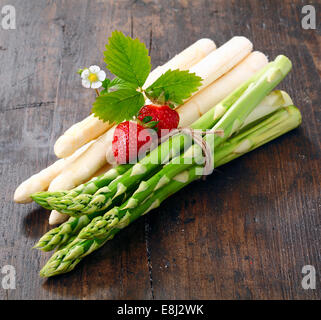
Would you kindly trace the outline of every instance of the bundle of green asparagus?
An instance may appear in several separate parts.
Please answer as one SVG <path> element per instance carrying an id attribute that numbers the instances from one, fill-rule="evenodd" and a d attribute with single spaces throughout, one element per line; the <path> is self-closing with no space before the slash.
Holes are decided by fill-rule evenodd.
<path id="1" fill-rule="evenodd" d="M 34 247 L 46 251 L 57 250 L 40 272 L 41 276 L 48 277 L 71 271 L 83 258 L 113 238 L 115 234 L 141 216 L 157 207 L 167 198 L 200 177 L 209 174 L 216 168 L 274 139 L 298 126 L 301 121 L 301 114 L 285 91 L 273 90 L 283 79 L 293 66 L 286 56 L 279 56 L 271 63 L 261 52 L 252 52 L 252 43 L 244 37 L 235 37 L 217 49 L 213 41 L 206 39 L 201 39 L 168 62 L 150 73 L 150 60 L 146 47 L 137 39 L 131 39 L 116 30 L 109 39 L 104 56 L 108 68 L 116 77 L 112 80 L 107 79 L 105 72 L 96 66 L 80 70 L 83 87 L 95 89 L 97 95 L 92 115 L 69 129 L 55 143 L 55 152 L 58 157 L 65 157 L 27 180 L 18 187 L 15 194 L 15 201 L 24 203 L 32 200 L 51 211 L 50 224 L 64 223 L 46 233 Z"/>

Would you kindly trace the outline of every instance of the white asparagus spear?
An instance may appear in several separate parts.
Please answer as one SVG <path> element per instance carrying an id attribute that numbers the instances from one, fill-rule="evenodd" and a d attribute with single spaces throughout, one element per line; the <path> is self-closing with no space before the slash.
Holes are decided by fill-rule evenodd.
<path id="1" fill-rule="evenodd" d="M 55 210 L 52 210 L 49 217 L 49 225 L 55 225 L 60 224 L 68 220 L 69 216 L 65 214 L 63 214 Z"/>
<path id="2" fill-rule="evenodd" d="M 60 159 L 58 160 L 48 167 L 39 172 L 40 173 L 35 174 L 28 179 L 21 183 L 17 188 L 14 194 L 14 201 L 18 203 L 27 203 L 32 201 L 30 195 L 36 192 L 48 190 L 47 189 L 52 180 L 57 176 L 67 167 L 83 153 L 94 141 L 93 141 L 83 146 L 79 149 L 72 155 L 65 159 Z"/>
<path id="3" fill-rule="evenodd" d="M 46 190 L 51 180 L 60 173 L 65 165 L 66 161 L 65 159 L 60 159 L 55 162 L 51 165 L 38 173 L 33 175 L 25 181 L 20 184 L 17 188 L 14 194 L 14 201 L 18 203 L 27 203 L 33 200 L 29 197 L 32 193 Z"/>
<path id="4" fill-rule="evenodd" d="M 247 38 L 243 37 L 236 36 L 231 39 L 216 50 L 212 52 L 195 65 L 189 69 L 192 74 L 194 72 L 203 79 L 201 88 L 199 90 L 203 89 L 227 72 L 237 64 L 243 59 L 251 52 L 253 48 L 253 44 Z"/>
<path id="5" fill-rule="evenodd" d="M 96 138 L 110 128 L 112 125 L 107 122 L 103 122 L 92 114 L 80 122 L 73 125 L 61 136 L 57 140 L 54 146 L 54 150 L 55 154 L 58 158 L 65 158 L 71 154 L 80 147 L 90 141 Z"/>
<path id="6" fill-rule="evenodd" d="M 82 121 L 75 124 L 70 128 L 61 136 L 57 140 L 54 147 L 54 152 L 58 158 L 65 158 L 71 154 L 80 147 L 93 139 L 95 139 L 109 129 L 113 125 L 108 122 L 104 122 L 93 115 L 90 115 Z M 162 66 L 160 66 L 153 70 L 148 77 L 144 86 L 145 87 L 149 86 L 152 83 L 162 74 L 171 68 L 176 69 L 187 70 L 206 56 L 216 48 L 215 44 L 212 40 L 204 38 L 199 40 L 184 50 Z"/>
<path id="7" fill-rule="evenodd" d="M 187 127 L 210 109 L 250 77 L 268 63 L 267 57 L 262 52 L 255 51 L 250 54 L 231 70 L 206 88 L 197 93 L 197 94 L 184 104 L 177 109 L 180 115 L 179 127 Z"/>

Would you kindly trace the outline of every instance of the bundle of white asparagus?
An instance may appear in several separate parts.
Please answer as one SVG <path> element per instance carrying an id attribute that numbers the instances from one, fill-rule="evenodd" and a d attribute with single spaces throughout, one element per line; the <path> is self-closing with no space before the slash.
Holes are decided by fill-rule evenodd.
<path id="1" fill-rule="evenodd" d="M 162 66 L 158 67 L 151 72 L 144 86 L 146 88 L 169 69 L 189 70 L 202 78 L 202 85 L 195 94 L 176 109 L 180 118 L 179 127 L 187 127 L 210 109 L 269 62 L 262 52 L 252 52 L 253 47 L 251 42 L 243 37 L 234 37 L 217 49 L 213 41 L 208 39 L 200 39 Z M 68 129 L 57 141 L 54 147 L 55 154 L 60 159 L 47 168 L 34 175 L 22 183 L 17 189 L 14 196 L 14 200 L 19 203 L 31 202 L 30 195 L 36 192 L 45 191 L 69 190 L 107 171 L 113 165 L 108 162 L 108 153 L 112 152 L 111 147 L 115 126 L 107 122 L 103 122 L 91 114 L 90 116 Z M 69 217 L 56 211 L 52 211 L 49 220 L 50 225 L 58 224 L 63 222 Z M 217 109 L 214 117 L 219 117 L 226 111 Z"/>

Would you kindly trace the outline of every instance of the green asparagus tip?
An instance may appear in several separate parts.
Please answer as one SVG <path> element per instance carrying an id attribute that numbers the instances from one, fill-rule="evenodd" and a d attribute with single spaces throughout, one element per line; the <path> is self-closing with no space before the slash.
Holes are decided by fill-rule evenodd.
<path id="1" fill-rule="evenodd" d="M 44 278 L 48 278 L 54 276 L 66 273 L 72 271 L 75 267 L 80 261 L 82 259 L 78 258 L 75 258 L 74 260 L 62 262 L 63 261 L 56 260 L 48 261 L 48 263 L 41 269 L 39 273 L 40 277 Z M 59 251 L 55 252 L 58 253 Z"/>
<path id="2" fill-rule="evenodd" d="M 60 261 L 59 260 L 55 260 L 55 254 L 40 271 L 39 273 L 41 277 L 45 277 L 45 278 L 53 276 L 64 272 L 63 270 L 59 270 L 59 268 L 62 269 L 60 265 Z"/>
<path id="3" fill-rule="evenodd" d="M 41 269 L 39 273 L 40 277 L 45 278 L 51 277 L 51 276 L 55 275 L 55 272 L 54 271 L 49 269 L 50 268 L 45 268 Z"/>
<path id="4" fill-rule="evenodd" d="M 47 248 L 47 247 L 41 244 L 36 244 L 36 245 L 31 248 L 33 249 L 37 249 L 45 252 L 49 252 L 53 250 L 51 248 Z"/>
<path id="5" fill-rule="evenodd" d="M 46 201 L 41 198 L 39 198 L 36 196 L 31 196 L 31 199 L 44 208 L 50 210 L 50 209 Z"/>
<path id="6" fill-rule="evenodd" d="M 31 199 L 41 206 L 47 209 L 51 209 L 47 201 L 49 196 L 52 197 L 61 197 L 66 194 L 65 193 L 65 192 L 39 192 L 32 194 L 30 197 Z"/>

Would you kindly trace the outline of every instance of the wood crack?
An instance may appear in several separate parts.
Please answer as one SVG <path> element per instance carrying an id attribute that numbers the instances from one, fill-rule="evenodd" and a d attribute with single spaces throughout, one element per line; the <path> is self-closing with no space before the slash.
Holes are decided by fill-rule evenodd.
<path id="1" fill-rule="evenodd" d="M 149 57 L 151 55 L 152 49 L 152 25 L 151 27 L 149 41 Z"/>
<path id="2" fill-rule="evenodd" d="M 17 105 L 12 107 L 6 108 L 3 110 L 1 111 L 4 112 L 14 110 L 24 109 L 35 108 L 41 107 L 44 106 L 49 106 L 55 104 L 55 101 L 42 101 L 40 102 L 31 103 L 19 104 Z"/>
<path id="3" fill-rule="evenodd" d="M 151 252 L 150 247 L 150 238 L 149 233 L 150 235 L 150 229 L 149 222 L 145 221 L 145 239 L 146 249 L 147 261 L 149 276 L 151 292 L 152 300 L 154 300 L 155 299 L 154 294 L 153 282 L 152 271 Z"/>

